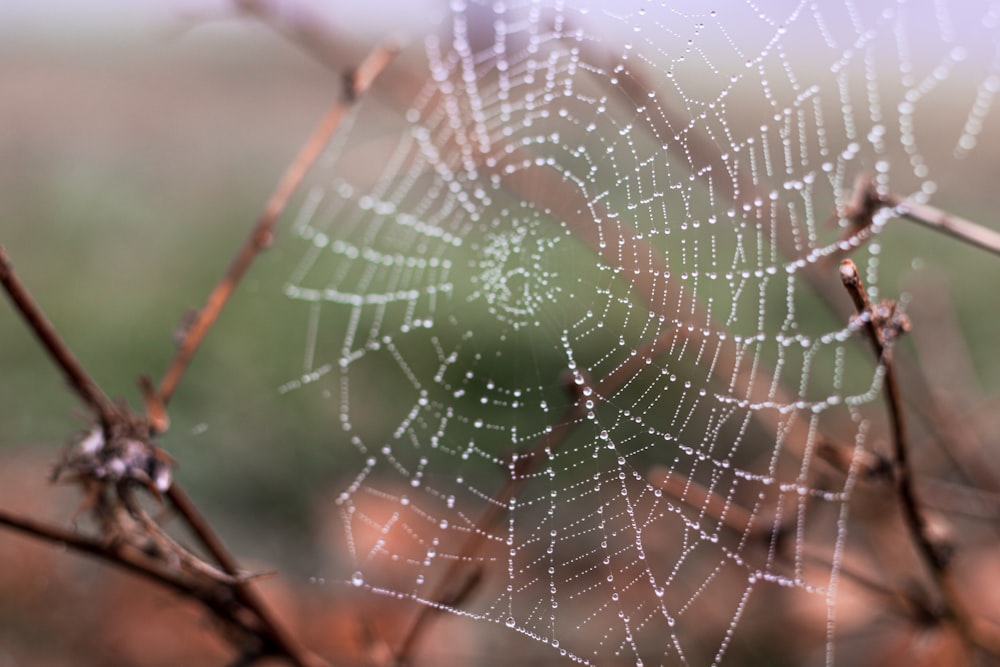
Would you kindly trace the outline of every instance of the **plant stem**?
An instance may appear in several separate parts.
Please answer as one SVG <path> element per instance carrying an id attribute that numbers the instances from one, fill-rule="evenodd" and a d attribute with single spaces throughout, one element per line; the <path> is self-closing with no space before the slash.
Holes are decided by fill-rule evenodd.
<path id="1" fill-rule="evenodd" d="M 942 616 L 952 622 L 968 644 L 978 646 L 996 656 L 1000 656 L 1000 637 L 993 632 L 984 632 L 984 625 L 969 616 L 958 596 L 949 570 L 949 561 L 930 537 L 926 520 L 914 490 L 914 476 L 909 455 L 909 443 L 902 398 L 890 348 L 886 344 L 885 330 L 874 316 L 875 311 L 853 261 L 844 258 L 840 268 L 841 279 L 853 302 L 859 316 L 863 318 L 865 327 L 879 363 L 883 369 L 883 384 L 892 432 L 896 492 L 908 531 L 916 549 L 939 590 L 944 607 Z"/>
<path id="2" fill-rule="evenodd" d="M 892 194 L 881 197 L 883 204 L 893 207 L 893 212 L 899 217 L 915 222 L 935 231 L 941 232 L 966 243 L 1000 256 L 1000 233 L 966 219 L 945 212 L 932 206 L 904 200 Z"/>
<path id="3" fill-rule="evenodd" d="M 250 266 L 259 254 L 273 243 L 275 224 L 285 209 L 289 200 L 340 124 L 344 116 L 360 95 L 364 93 L 397 52 L 394 45 L 382 45 L 371 51 L 358 68 L 344 77 L 345 87 L 340 99 L 329 109 L 286 170 L 266 203 L 264 210 L 223 276 L 210 293 L 205 303 L 187 330 L 185 336 L 159 385 L 157 392 L 160 401 L 164 406 L 168 404 L 195 353 Z"/>

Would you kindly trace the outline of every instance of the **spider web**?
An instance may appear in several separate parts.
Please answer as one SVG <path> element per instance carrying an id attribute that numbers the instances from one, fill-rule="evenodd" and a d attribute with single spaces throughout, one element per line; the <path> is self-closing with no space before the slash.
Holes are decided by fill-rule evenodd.
<path id="1" fill-rule="evenodd" d="M 363 102 L 315 172 L 291 231 L 300 260 L 283 286 L 287 297 L 303 304 L 305 370 L 280 391 L 325 391 L 339 423 L 333 441 L 360 454 L 359 472 L 338 499 L 353 565 L 345 577 L 354 587 L 436 608 L 531 639 L 549 655 L 587 664 L 718 664 L 735 658 L 733 645 L 761 621 L 754 609 L 782 617 L 771 604 L 801 597 L 821 614 L 818 642 L 828 664 L 834 661 L 838 576 L 847 538 L 850 494 L 870 426 L 864 407 L 879 397 L 880 375 L 851 325 L 835 272 L 840 255 L 851 249 L 873 296 L 878 296 L 879 232 L 888 218 L 877 216 L 867 242 L 844 233 L 855 178 L 870 174 L 877 189 L 926 202 L 935 191 L 935 175 L 955 169 L 976 144 L 997 88 L 997 5 L 981 2 L 724 2 L 627 3 L 617 9 L 503 1 L 452 3 L 442 30 L 397 65 L 422 85 L 413 99 Z M 845 470 L 835 471 L 820 456 L 834 442 L 847 451 Z"/>

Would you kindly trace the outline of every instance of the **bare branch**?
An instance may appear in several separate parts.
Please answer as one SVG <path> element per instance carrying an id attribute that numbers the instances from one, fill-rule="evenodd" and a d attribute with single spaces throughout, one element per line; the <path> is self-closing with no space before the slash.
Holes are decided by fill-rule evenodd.
<path id="1" fill-rule="evenodd" d="M 233 644 L 244 650 L 242 638 L 252 639 L 261 637 L 261 630 L 256 622 L 256 617 L 241 612 L 243 607 L 235 606 L 230 587 L 213 578 L 191 576 L 136 548 L 123 541 L 116 541 L 93 537 L 26 517 L 20 516 L 0 508 L 0 525 L 44 541 L 65 546 L 82 553 L 92 556 L 137 575 L 199 602 L 209 610 L 222 622 L 239 633 L 231 636 Z M 275 653 L 264 646 L 253 650 L 254 653 Z"/>
<path id="2" fill-rule="evenodd" d="M 272 245 L 274 237 L 274 226 L 308 170 L 318 157 L 354 101 L 369 88 L 374 79 L 385 67 L 396 53 L 394 44 L 384 44 L 374 49 L 355 71 L 345 77 L 345 88 L 340 99 L 330 108 L 287 169 L 267 202 L 263 212 L 222 278 L 209 295 L 205 304 L 187 330 L 175 356 L 159 384 L 158 393 L 160 402 L 164 405 L 168 404 L 199 345 L 216 320 L 224 306 L 259 253 Z"/>
<path id="3" fill-rule="evenodd" d="M 892 207 L 895 215 L 904 219 L 915 222 L 935 231 L 946 234 L 963 242 L 1000 256 L 1000 233 L 966 219 L 945 212 L 932 206 L 902 199 L 892 194 L 881 197 L 884 205 Z"/>
<path id="4" fill-rule="evenodd" d="M 171 503 L 225 573 L 233 577 L 231 587 L 237 598 L 261 620 L 263 632 L 281 649 L 283 654 L 289 656 L 295 664 L 304 667 L 312 665 L 322 665 L 326 663 L 311 655 L 282 627 L 253 587 L 252 583 L 240 574 L 240 569 L 236 560 L 228 551 L 223 543 L 215 534 L 208 522 L 203 518 L 195 505 L 179 485 L 173 484 L 166 494 Z"/>
<path id="5" fill-rule="evenodd" d="M 854 263 L 846 258 L 841 264 L 840 275 L 867 333 L 884 373 L 883 383 L 892 431 L 896 492 L 912 541 L 938 589 L 944 606 L 942 617 L 953 622 L 969 644 L 978 646 L 996 656 L 1000 656 L 1000 634 L 985 632 L 983 623 L 970 617 L 959 599 L 950 571 L 950 562 L 944 551 L 931 537 L 927 521 L 916 496 L 913 471 L 910 462 L 910 448 L 900 389 L 892 359 L 890 343 L 895 336 L 906 330 L 907 325 L 895 316 L 893 302 L 872 305 Z"/>
<path id="6" fill-rule="evenodd" d="M 868 334 L 879 362 L 883 366 L 885 390 L 893 433 L 894 462 L 898 493 L 913 539 L 930 570 L 937 576 L 944 574 L 947 566 L 938 549 L 931 540 L 913 488 L 913 475 L 909 460 L 909 444 L 899 387 L 892 362 L 890 349 L 886 347 L 886 335 L 875 314 L 875 308 L 870 301 L 855 265 L 850 259 L 844 259 L 840 269 L 841 279 L 851 298 Z"/>
<path id="7" fill-rule="evenodd" d="M 180 593 L 202 598 L 196 594 L 196 587 L 157 567 L 147 558 L 140 559 L 137 552 L 129 552 L 114 548 L 105 540 L 82 535 L 77 532 L 18 515 L 0 508 L 0 524 L 19 532 L 56 544 L 64 545 L 78 551 L 94 556 L 173 589 Z"/>

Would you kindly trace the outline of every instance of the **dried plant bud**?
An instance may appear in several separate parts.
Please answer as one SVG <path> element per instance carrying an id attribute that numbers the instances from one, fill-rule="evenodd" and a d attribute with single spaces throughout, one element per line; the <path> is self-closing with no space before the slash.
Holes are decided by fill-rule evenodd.
<path id="1" fill-rule="evenodd" d="M 897 302 L 893 300 L 882 300 L 872 311 L 872 321 L 881 333 L 883 340 L 883 344 L 889 345 L 897 338 L 911 330 L 912 326 L 910 319 L 902 312 L 898 308 Z"/>
<path id="2" fill-rule="evenodd" d="M 53 475 L 56 480 L 67 472 L 80 479 L 97 481 L 102 483 L 119 484 L 125 482 L 136 482 L 145 486 L 156 495 L 167 491 L 171 487 L 173 459 L 147 441 L 133 437 L 123 436 L 107 440 L 100 427 L 96 427 L 69 448 Z"/>

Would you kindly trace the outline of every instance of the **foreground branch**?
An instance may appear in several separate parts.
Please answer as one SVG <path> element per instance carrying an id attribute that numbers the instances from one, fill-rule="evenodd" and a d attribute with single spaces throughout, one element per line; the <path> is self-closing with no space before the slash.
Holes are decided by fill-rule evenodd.
<path id="1" fill-rule="evenodd" d="M 5 252 L 0 247 L 0 282 L 52 359 L 61 369 L 102 426 L 71 448 L 57 469 L 57 476 L 67 470 L 82 487 L 87 497 L 86 503 L 104 534 L 98 537 L 90 537 L 0 510 L 0 525 L 104 559 L 198 600 L 226 624 L 244 631 L 232 642 L 244 650 L 246 658 L 274 655 L 284 657 L 299 667 L 319 664 L 286 633 L 238 570 L 238 565 L 171 475 L 160 451 L 148 438 L 153 429 L 145 418 L 130 411 L 126 406 L 116 407 L 80 365 L 17 276 Z M 164 540 L 162 532 L 150 521 L 136 521 L 137 505 L 132 497 L 134 488 L 146 488 L 155 495 L 163 492 L 229 577 L 209 577 L 213 569 L 170 540 Z M 248 637 L 261 646 L 247 652 L 242 642 Z"/>
<path id="2" fill-rule="evenodd" d="M 344 77 L 345 87 L 341 99 L 329 110 L 278 183 L 258 221 L 184 337 L 175 356 L 157 389 L 146 377 L 141 380 L 147 416 L 132 413 L 125 405 L 118 409 L 82 367 L 16 275 L 6 254 L 0 247 L 0 281 L 17 310 L 101 426 L 73 449 L 57 470 L 69 469 L 83 486 L 104 535 L 91 537 L 0 511 L 0 525 L 102 558 L 200 601 L 227 624 L 243 631 L 236 634 L 259 645 L 250 649 L 234 636 L 232 641 L 244 651 L 241 660 L 247 664 L 267 655 L 281 656 L 300 667 L 323 663 L 303 649 L 284 629 L 248 581 L 240 573 L 238 564 L 183 490 L 169 476 L 169 465 L 149 438 L 169 427 L 165 409 L 197 348 L 257 255 L 273 242 L 273 228 L 292 195 L 358 96 L 366 90 L 395 54 L 395 47 L 387 45 L 374 49 L 359 67 Z M 163 492 L 181 517 L 225 574 L 203 580 L 205 573 L 219 572 L 186 551 L 182 554 L 171 551 L 184 549 L 162 535 L 153 521 L 128 521 L 138 510 L 131 493 L 136 481 L 145 484 L 154 495 Z M 156 544 L 155 553 L 146 553 L 143 545 Z M 190 563 L 194 566 L 186 570 L 175 563 Z"/>
<path id="3" fill-rule="evenodd" d="M 846 258 L 840 266 L 841 279 L 855 306 L 857 314 L 867 333 L 884 374 L 883 383 L 892 432 L 894 476 L 897 495 L 908 531 L 919 555 L 930 573 L 939 591 L 943 607 L 940 617 L 952 622 L 970 645 L 975 645 L 995 656 L 1000 656 L 1000 637 L 991 627 L 969 616 L 958 596 L 951 574 L 949 553 L 931 538 L 927 522 L 916 495 L 913 470 L 910 461 L 910 446 L 899 385 L 893 362 L 891 345 L 894 339 L 909 328 L 909 322 L 895 311 L 895 302 L 883 302 L 875 306 L 871 302 L 854 263 Z"/>
<path id="4" fill-rule="evenodd" d="M 0 508 L 0 525 L 35 538 L 89 555 L 144 578 L 184 596 L 194 599 L 212 611 L 219 620 L 247 636 L 258 636 L 262 630 L 251 621 L 253 617 L 235 612 L 232 597 L 227 588 L 187 576 L 139 550 L 129 547 L 124 543 L 117 543 L 81 534 L 75 531 L 55 526 L 27 517 L 20 516 Z"/>

